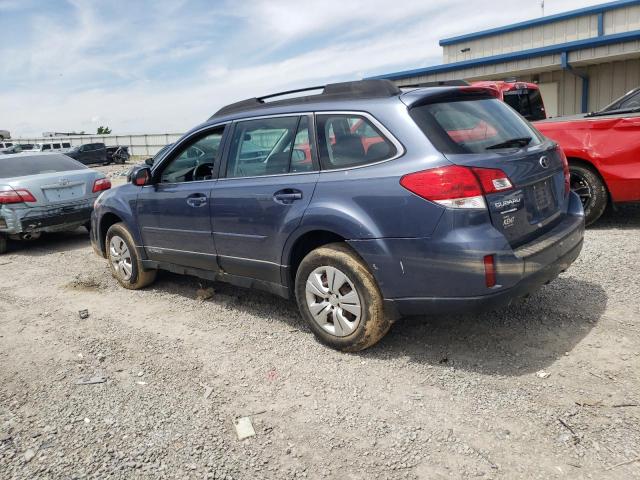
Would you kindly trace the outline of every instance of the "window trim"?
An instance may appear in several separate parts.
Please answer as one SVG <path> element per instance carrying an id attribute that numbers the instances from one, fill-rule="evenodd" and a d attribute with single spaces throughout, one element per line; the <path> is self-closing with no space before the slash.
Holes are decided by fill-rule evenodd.
<path id="1" fill-rule="evenodd" d="M 233 125 L 228 135 L 229 141 L 225 149 L 223 161 L 221 162 L 220 169 L 219 181 L 242 180 L 258 178 L 280 177 L 284 176 L 303 175 L 318 174 L 320 170 L 320 163 L 317 149 L 315 116 L 313 112 L 294 112 L 296 113 L 273 114 L 249 117 L 237 119 L 232 121 Z M 312 156 L 312 162 L 314 169 L 306 172 L 290 172 L 286 173 L 237 177 L 227 177 L 227 169 L 230 150 L 230 143 L 236 130 L 237 124 L 242 122 L 270 118 L 292 117 L 292 116 L 300 118 L 307 116 L 309 124 L 309 132 L 310 148 Z"/>
<path id="2" fill-rule="evenodd" d="M 206 182 L 210 182 L 218 180 L 221 165 L 226 157 L 226 153 L 231 123 L 230 121 L 205 126 L 192 132 L 187 136 L 183 137 L 173 144 L 164 154 L 162 158 L 151 167 L 151 183 L 145 186 L 150 186 L 155 187 L 159 185 L 173 185 L 192 184 Z M 174 159 L 177 151 L 182 149 L 185 144 L 191 143 L 194 138 L 204 138 L 208 133 L 223 127 L 222 139 L 220 145 L 222 152 L 217 166 L 215 166 L 211 179 L 203 180 L 194 180 L 190 182 L 172 182 L 162 183 L 159 181 L 165 166 Z"/>
<path id="3" fill-rule="evenodd" d="M 314 114 L 314 128 L 317 124 L 315 117 L 317 115 L 355 115 L 364 117 L 371 121 L 384 137 L 394 145 L 396 149 L 396 154 L 389 158 L 370 163 L 363 164 L 338 168 L 326 169 L 321 165 L 321 173 L 336 172 L 369 167 L 391 161 L 401 157 L 407 152 L 404 146 L 386 127 L 371 114 L 363 111 L 345 110 L 331 110 L 329 111 L 316 111 Z M 319 146 L 316 141 L 317 154 L 319 159 Z M 318 134 L 314 131 L 314 135 Z"/>

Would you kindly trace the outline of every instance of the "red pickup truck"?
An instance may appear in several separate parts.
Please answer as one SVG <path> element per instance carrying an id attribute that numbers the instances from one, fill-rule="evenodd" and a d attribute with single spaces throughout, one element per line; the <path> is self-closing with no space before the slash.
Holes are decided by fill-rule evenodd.
<path id="1" fill-rule="evenodd" d="M 571 187 L 581 198 L 585 212 L 586 224 L 594 223 L 603 213 L 608 203 L 640 202 L 640 88 L 636 88 L 598 112 L 553 118 L 535 122 L 534 126 L 547 137 L 556 141 L 562 148 L 569 161 Z"/>

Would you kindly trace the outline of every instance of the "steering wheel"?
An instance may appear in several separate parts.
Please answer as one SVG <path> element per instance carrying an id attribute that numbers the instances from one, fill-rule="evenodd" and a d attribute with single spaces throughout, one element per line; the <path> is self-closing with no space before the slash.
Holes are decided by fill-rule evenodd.
<path id="1" fill-rule="evenodd" d="M 193 180 L 207 180 L 212 178 L 213 172 L 213 164 L 208 163 L 204 163 L 199 165 L 194 169 L 192 174 Z"/>

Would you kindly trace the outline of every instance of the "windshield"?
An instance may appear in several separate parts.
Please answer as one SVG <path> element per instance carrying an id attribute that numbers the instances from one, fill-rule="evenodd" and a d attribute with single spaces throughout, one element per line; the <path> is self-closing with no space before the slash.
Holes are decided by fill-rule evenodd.
<path id="1" fill-rule="evenodd" d="M 503 102 L 496 99 L 450 101 L 439 103 L 427 104 L 411 109 L 410 113 L 413 119 L 424 133 L 441 152 L 461 154 L 468 153 L 481 153 L 502 148 L 519 148 L 541 144 L 542 136 L 511 108 Z"/>
<path id="2" fill-rule="evenodd" d="M 504 93 L 504 101 L 515 110 L 528 120 L 531 121 L 542 120 L 546 118 L 546 114 L 542 100 L 542 97 L 539 90 L 533 89 L 524 89 L 520 90 L 509 91 Z"/>
<path id="3" fill-rule="evenodd" d="M 41 174 L 87 169 L 88 167 L 64 155 L 47 154 L 40 155 L 25 155 L 5 157 L 0 157 L 0 178 L 9 178 Z"/>

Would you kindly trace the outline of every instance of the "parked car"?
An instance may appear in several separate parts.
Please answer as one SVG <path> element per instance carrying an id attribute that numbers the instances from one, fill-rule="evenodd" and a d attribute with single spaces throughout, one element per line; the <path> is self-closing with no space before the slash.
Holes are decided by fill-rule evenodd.
<path id="1" fill-rule="evenodd" d="M 587 225 L 596 221 L 603 213 L 609 203 L 615 204 L 640 201 L 640 87 L 630 92 L 598 112 L 560 117 L 534 123 L 535 127 L 546 136 L 558 142 L 568 157 L 571 179 L 571 188 L 579 195 L 583 205 Z"/>
<path id="2" fill-rule="evenodd" d="M 33 149 L 42 152 L 56 152 L 65 153 L 71 150 L 71 142 L 62 142 L 58 141 L 56 142 L 38 144 L 37 148 Z"/>
<path id="3" fill-rule="evenodd" d="M 546 112 L 540 90 L 537 84 L 528 82 L 512 81 L 477 81 L 470 84 L 473 86 L 491 88 L 497 90 L 500 99 L 505 102 L 529 121 L 535 121 L 542 120 L 547 118 Z"/>
<path id="4" fill-rule="evenodd" d="M 318 339 L 333 348 L 351 351 L 367 348 L 382 338 L 399 315 L 447 313 L 497 307 L 531 293 L 563 271 L 580 255 L 585 222 L 580 199 L 569 190 L 568 168 L 564 154 L 497 97 L 494 89 L 467 87 L 418 88 L 404 93 L 385 79 L 327 85 L 321 94 L 279 100 L 251 99 L 224 107 L 207 121 L 183 136 L 154 166 L 140 165 L 132 174 L 130 183 L 99 196 L 92 217 L 91 241 L 97 253 L 108 259 L 112 273 L 123 288 L 140 289 L 154 282 L 158 268 L 263 289 L 287 298 L 295 297 L 301 313 Z M 364 122 L 381 140 L 365 150 L 362 132 L 351 128 L 356 122 Z M 485 127 L 486 136 L 466 135 L 481 122 Z M 311 143 L 312 162 L 307 164 L 303 147 Z M 205 153 L 203 157 L 189 157 L 194 146 Z"/>
<path id="5" fill-rule="evenodd" d="M 89 164 L 107 164 L 107 157 L 106 148 L 104 143 L 91 143 L 73 147 L 66 155 L 77 160 L 81 163 L 86 165 Z"/>
<path id="6" fill-rule="evenodd" d="M 9 148 L 13 147 L 13 142 L 2 141 L 1 143 L 0 141 L 0 150 L 8 149 Z"/>
<path id="7" fill-rule="evenodd" d="M 90 227 L 89 221 L 94 201 L 99 193 L 111 187 L 111 183 L 103 174 L 89 168 L 62 154 L 52 153 L 22 153 L 0 156 L 0 254 L 6 252 L 8 238 L 26 240 L 36 238 L 43 232 L 71 230 L 83 225 Z"/>
<path id="8" fill-rule="evenodd" d="M 113 163 L 120 164 L 124 164 L 130 159 L 130 155 L 127 146 L 113 146 L 111 147 L 106 147 L 107 164 Z"/>

